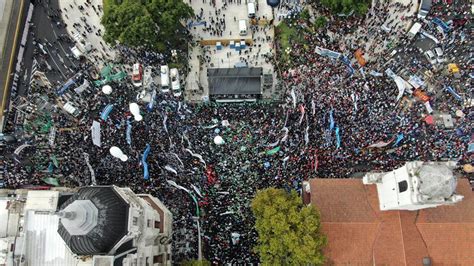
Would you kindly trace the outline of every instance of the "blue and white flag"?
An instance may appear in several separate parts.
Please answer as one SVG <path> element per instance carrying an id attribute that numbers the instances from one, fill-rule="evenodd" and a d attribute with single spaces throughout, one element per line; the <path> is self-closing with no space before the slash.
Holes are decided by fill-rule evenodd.
<path id="1" fill-rule="evenodd" d="M 151 147 L 148 143 L 146 146 L 146 148 L 142 156 L 141 162 L 144 170 L 144 179 L 147 180 L 149 179 L 149 172 L 148 165 L 146 161 L 151 149 Z"/>
<path id="2" fill-rule="evenodd" d="M 462 97 L 450 86 L 449 86 L 446 88 L 449 93 L 454 96 L 457 100 L 462 101 Z"/>
<path id="3" fill-rule="evenodd" d="M 100 118 L 105 121 L 106 121 L 108 117 L 113 109 L 113 104 L 108 104 L 102 111 L 100 115 Z"/>
<path id="4" fill-rule="evenodd" d="M 330 117 L 330 125 L 329 130 L 332 131 L 334 129 L 335 123 L 333 116 L 333 110 L 330 110 L 330 115 L 329 113 Z"/>
<path id="5" fill-rule="evenodd" d="M 397 146 L 403 139 L 404 138 L 404 134 L 403 133 L 399 133 L 397 136 L 397 138 L 394 144 L 393 143 L 393 147 Z"/>
<path id="6" fill-rule="evenodd" d="M 340 138 L 339 127 L 337 127 L 335 128 L 336 140 L 336 148 L 340 148 L 341 141 Z"/>

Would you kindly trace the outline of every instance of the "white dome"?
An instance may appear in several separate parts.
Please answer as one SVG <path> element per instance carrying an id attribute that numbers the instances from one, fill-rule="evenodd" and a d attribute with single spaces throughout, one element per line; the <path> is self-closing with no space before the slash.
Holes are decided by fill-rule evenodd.
<path id="1" fill-rule="evenodd" d="M 419 170 L 419 175 L 420 183 L 419 188 L 419 192 L 431 198 L 437 198 L 441 197 L 446 198 L 450 198 L 454 193 L 457 185 L 457 181 L 452 171 L 448 166 L 444 165 L 430 165 L 424 164 Z"/>
<path id="2" fill-rule="evenodd" d="M 112 92 L 112 87 L 110 85 L 106 85 L 102 87 L 102 92 L 107 95 L 111 94 Z"/>
<path id="3" fill-rule="evenodd" d="M 217 145 L 221 145 L 225 143 L 225 142 L 221 136 L 217 135 L 214 139 L 214 143 Z"/>

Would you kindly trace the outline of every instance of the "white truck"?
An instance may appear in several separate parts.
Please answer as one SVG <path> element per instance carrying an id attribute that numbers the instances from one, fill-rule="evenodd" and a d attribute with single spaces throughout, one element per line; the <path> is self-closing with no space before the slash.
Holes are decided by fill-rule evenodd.
<path id="1" fill-rule="evenodd" d="M 239 19 L 239 35 L 242 36 L 246 36 L 247 34 L 247 21 L 245 19 L 241 19 L 240 21 Z"/>
<path id="2" fill-rule="evenodd" d="M 161 87 L 161 91 L 164 93 L 165 93 L 169 92 L 170 88 L 169 87 L 169 69 L 167 65 L 162 65 L 160 68 Z"/>
<path id="3" fill-rule="evenodd" d="M 408 34 L 410 38 L 411 39 L 412 39 L 417 35 L 420 30 L 422 26 L 420 23 L 416 22 L 417 23 L 414 23 L 412 27 L 410 29 L 408 33 Z"/>

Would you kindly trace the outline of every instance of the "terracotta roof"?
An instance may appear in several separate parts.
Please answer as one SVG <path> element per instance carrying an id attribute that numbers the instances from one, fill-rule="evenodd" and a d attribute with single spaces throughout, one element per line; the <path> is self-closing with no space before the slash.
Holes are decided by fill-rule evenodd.
<path id="1" fill-rule="evenodd" d="M 365 186 L 360 179 L 312 179 L 310 183 L 311 189 L 311 201 L 321 212 L 322 229 L 328 238 L 328 245 L 324 251 L 330 265 L 422 265 L 423 257 L 430 257 L 434 265 L 474 265 L 474 196 L 466 179 L 459 180 L 457 190 L 458 194 L 464 195 L 463 201 L 454 205 L 414 211 L 380 211 L 377 193 L 375 185 Z"/>

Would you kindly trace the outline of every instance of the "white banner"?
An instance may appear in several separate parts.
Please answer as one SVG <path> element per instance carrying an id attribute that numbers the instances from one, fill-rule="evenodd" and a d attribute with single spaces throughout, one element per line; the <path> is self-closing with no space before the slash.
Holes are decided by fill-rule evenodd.
<path id="1" fill-rule="evenodd" d="M 101 147 L 101 132 L 100 123 L 94 120 L 91 128 L 92 138 L 93 144 L 99 147 Z"/>

